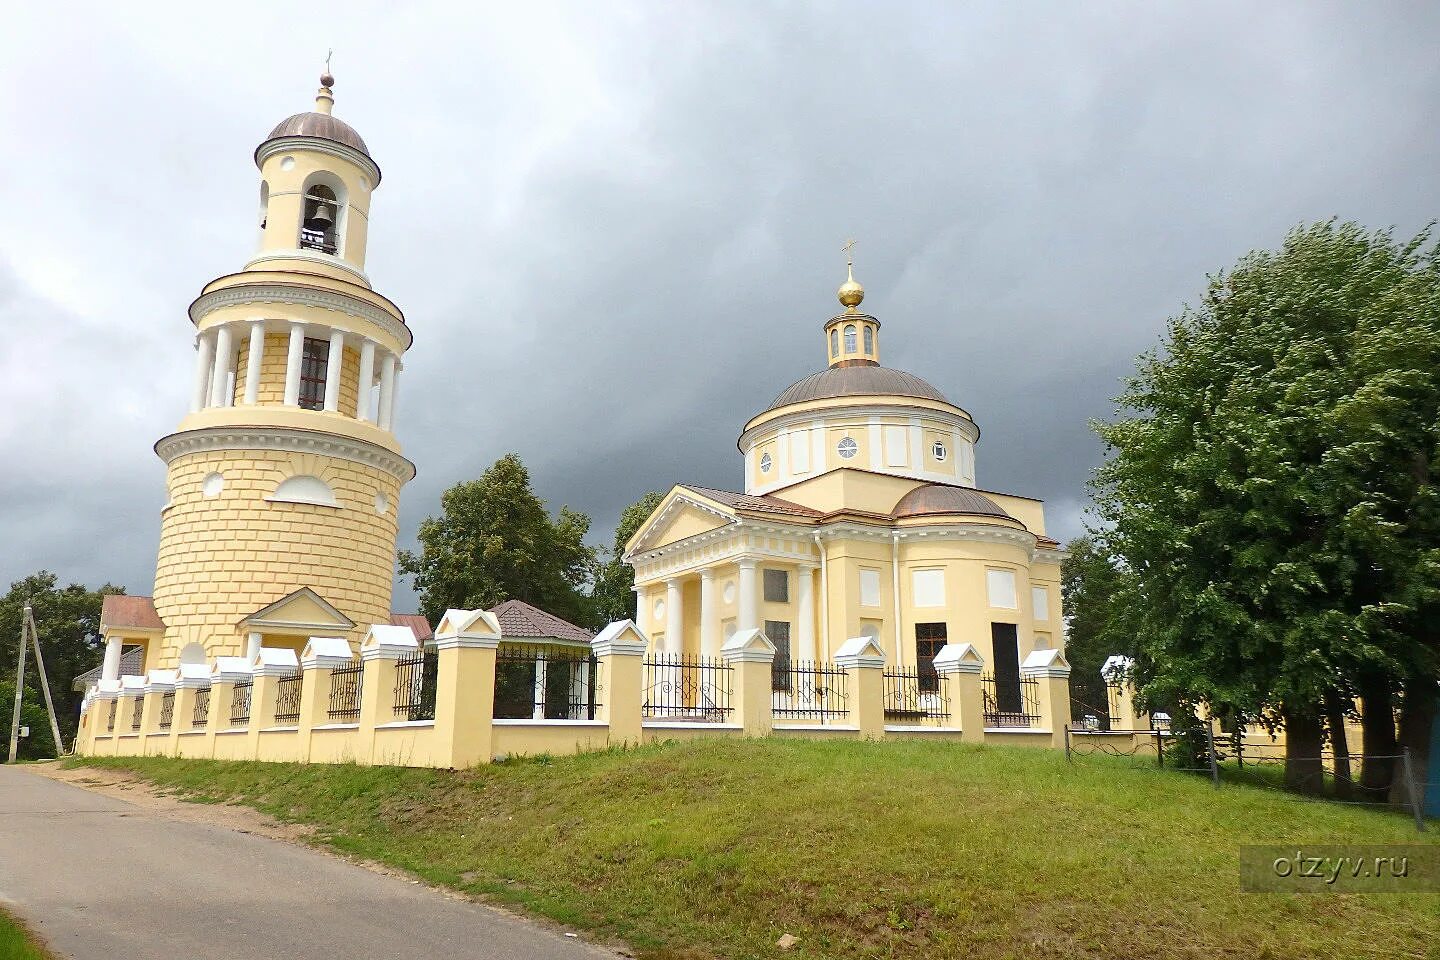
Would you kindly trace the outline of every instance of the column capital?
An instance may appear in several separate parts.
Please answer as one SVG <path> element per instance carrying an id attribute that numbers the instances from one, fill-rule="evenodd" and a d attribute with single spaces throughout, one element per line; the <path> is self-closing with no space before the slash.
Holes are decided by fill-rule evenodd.
<path id="1" fill-rule="evenodd" d="M 758 563 L 758 559 L 753 557 L 744 557 L 737 559 L 737 566 L 743 569 L 755 569 Z"/>
<path id="2" fill-rule="evenodd" d="M 677 588 L 683 584 L 684 577 L 680 576 L 674 576 L 668 577 L 664 581 L 668 589 L 669 588 Z"/>
<path id="3" fill-rule="evenodd" d="M 700 571 L 700 575 L 702 582 L 714 581 L 713 580 L 715 576 L 715 572 L 713 568 L 705 568 Z"/>

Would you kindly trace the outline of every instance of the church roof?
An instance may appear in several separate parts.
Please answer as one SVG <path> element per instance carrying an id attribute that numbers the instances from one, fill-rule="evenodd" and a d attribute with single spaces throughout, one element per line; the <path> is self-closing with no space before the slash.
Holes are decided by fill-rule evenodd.
<path id="1" fill-rule="evenodd" d="M 594 636 L 592 632 L 546 612 L 524 601 L 510 599 L 487 611 L 495 615 L 500 625 L 502 639 L 551 639 L 585 643 L 589 643 Z"/>
<path id="2" fill-rule="evenodd" d="M 106 595 L 102 600 L 102 605 L 100 621 L 103 628 L 122 628 L 152 630 L 163 630 L 165 625 L 158 615 L 152 597 L 121 595 Z"/>
<path id="3" fill-rule="evenodd" d="M 945 514 L 966 514 L 1015 519 L 994 501 L 973 489 L 942 484 L 929 484 L 912 489 L 898 502 L 892 512 L 892 519 L 898 519 Z"/>
<path id="4" fill-rule="evenodd" d="M 390 625 L 407 626 L 411 628 L 417 641 L 422 643 L 433 636 L 433 628 L 425 617 L 420 614 L 400 614 L 391 612 Z"/>
<path id="5" fill-rule="evenodd" d="M 771 403 L 766 412 L 788 405 L 814 400 L 851 396 L 890 395 L 920 398 L 948 403 L 946 397 L 922 378 L 901 370 L 875 365 L 833 366 L 801 379 L 787 388 Z"/>
<path id="6" fill-rule="evenodd" d="M 818 517 L 823 515 L 820 511 L 777 497 L 765 495 L 758 496 L 683 483 L 684 488 L 700 494 L 735 509 L 753 512 L 802 517 Z"/>
<path id="7" fill-rule="evenodd" d="M 369 157 L 368 147 L 360 136 L 352 127 L 332 115 L 311 111 L 296 114 L 286 119 L 276 126 L 266 138 L 266 142 L 283 137 L 301 136 L 324 139 L 345 145 Z"/>

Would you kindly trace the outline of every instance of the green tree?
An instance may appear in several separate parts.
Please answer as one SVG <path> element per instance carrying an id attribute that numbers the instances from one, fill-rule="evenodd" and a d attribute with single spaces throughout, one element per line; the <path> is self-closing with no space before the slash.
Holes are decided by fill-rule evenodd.
<path id="1" fill-rule="evenodd" d="M 100 610 L 104 595 L 124 593 L 124 589 L 107 584 L 95 591 L 76 583 L 60 588 L 56 574 L 43 570 L 14 582 L 0 600 L 0 711 L 1 727 L 8 746 L 9 723 L 13 706 L 16 661 L 24 604 L 31 602 L 61 732 L 66 744 L 73 742 L 83 693 L 72 690 L 75 677 L 99 664 L 103 656 L 99 635 Z M 31 726 L 31 737 L 20 744 L 21 757 L 55 756 L 33 653 L 27 649 L 22 723 Z"/>
<path id="2" fill-rule="evenodd" d="M 1062 565 L 1062 591 L 1066 625 L 1065 654 L 1072 667 L 1070 683 L 1075 721 L 1080 720 L 1087 707 L 1093 710 L 1108 710 L 1108 690 L 1100 672 L 1105 660 L 1112 655 L 1135 656 L 1134 638 L 1111 629 L 1121 621 L 1114 609 L 1117 596 L 1123 588 L 1124 572 L 1092 537 L 1080 536 L 1067 545 L 1067 556 Z"/>
<path id="3" fill-rule="evenodd" d="M 519 599 L 577 623 L 593 622 L 590 600 L 583 588 L 590 578 L 594 562 L 593 551 L 583 543 L 590 524 L 589 517 L 563 506 L 554 519 L 531 489 L 529 473 L 517 455 L 507 453 L 477 480 L 457 483 L 442 494 L 442 515 L 423 520 L 418 531 L 421 552 L 400 551 L 399 565 L 421 596 L 421 612 L 435 623 L 447 608 L 487 608 L 508 599 Z"/>
<path id="4" fill-rule="evenodd" d="M 1318 789 L 1325 701 L 1362 694 L 1371 726 L 1394 733 L 1390 694 L 1403 691 L 1416 730 L 1432 712 L 1438 653 L 1434 626 L 1440 570 L 1440 523 L 1433 485 L 1440 439 L 1440 277 L 1429 230 L 1407 243 L 1351 224 L 1326 223 L 1296 228 L 1278 251 L 1250 253 L 1230 271 L 1212 278 L 1200 305 L 1171 320 L 1161 349 L 1144 356 L 1120 399 L 1120 417 L 1097 427 L 1110 453 L 1097 475 L 1098 540 L 1128 571 L 1113 606 L 1114 628 L 1136 637 L 1142 696 L 1183 710 L 1198 703 L 1286 724 L 1288 784 L 1297 789 Z"/>
<path id="5" fill-rule="evenodd" d="M 636 615 L 636 599 L 633 591 L 634 571 L 623 559 L 625 545 L 640 527 L 655 511 L 664 497 L 663 493 L 651 491 L 623 511 L 616 529 L 613 544 L 597 567 L 592 597 L 599 624 L 626 619 L 633 619 Z"/>

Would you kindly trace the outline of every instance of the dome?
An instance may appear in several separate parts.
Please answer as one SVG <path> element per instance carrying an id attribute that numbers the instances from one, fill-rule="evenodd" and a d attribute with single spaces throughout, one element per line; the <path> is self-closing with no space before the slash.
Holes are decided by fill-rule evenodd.
<path id="1" fill-rule="evenodd" d="M 776 397 L 766 412 L 791 404 L 814 400 L 852 396 L 868 396 L 891 395 L 917 398 L 949 403 L 942 393 L 919 377 L 904 371 L 872 364 L 831 367 L 797 381 Z"/>
<path id="2" fill-rule="evenodd" d="M 914 489 L 901 498 L 891 513 L 893 520 L 943 514 L 968 514 L 1013 519 L 1008 513 L 991 499 L 973 489 L 937 484 L 929 484 Z"/>
<path id="3" fill-rule="evenodd" d="M 312 111 L 293 115 L 276 126 L 266 138 L 266 142 L 279 138 L 297 136 L 325 139 L 350 147 L 369 158 L 368 148 L 358 133 L 351 126 L 331 115 Z"/>

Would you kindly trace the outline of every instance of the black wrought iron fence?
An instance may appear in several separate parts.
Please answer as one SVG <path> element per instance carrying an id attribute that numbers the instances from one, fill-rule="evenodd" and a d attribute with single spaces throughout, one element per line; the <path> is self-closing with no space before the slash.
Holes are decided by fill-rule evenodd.
<path id="1" fill-rule="evenodd" d="M 230 709 L 230 721 L 233 726 L 248 724 L 251 707 L 251 697 L 253 685 L 253 679 L 245 679 L 235 683 L 232 691 Z"/>
<path id="2" fill-rule="evenodd" d="M 346 666 L 337 668 L 331 671 L 327 714 L 330 719 L 340 722 L 354 722 L 359 720 L 362 688 L 363 684 L 363 662 L 357 659 Z"/>
<path id="3" fill-rule="evenodd" d="M 436 695 L 438 676 L 438 650 L 421 649 L 412 654 L 400 658 L 396 663 L 396 680 L 394 692 L 394 714 L 398 719 L 410 721 L 433 721 L 435 717 Z"/>
<path id="4" fill-rule="evenodd" d="M 884 670 L 884 709 L 886 722 L 896 724 L 924 724 L 937 725 L 948 721 L 950 714 L 950 702 L 937 675 L 930 671 L 924 671 L 916 667 L 891 667 Z"/>
<path id="5" fill-rule="evenodd" d="M 1070 714 L 1072 725 L 1091 730 L 1105 732 L 1111 730 L 1112 722 L 1109 707 L 1102 709 L 1072 696 L 1070 700 Z"/>
<path id="6" fill-rule="evenodd" d="M 983 674 L 981 680 L 984 724 L 988 727 L 1029 727 L 1038 725 L 1040 719 L 1039 710 L 1039 685 L 1037 679 L 1025 677 L 1010 677 L 998 679 L 992 674 Z"/>
<path id="7" fill-rule="evenodd" d="M 786 661 L 783 666 L 783 676 L 772 673 L 772 713 L 775 718 L 790 720 L 813 720 L 823 724 L 842 721 L 848 718 L 848 674 L 844 669 L 830 663 L 803 661 Z"/>
<path id="8" fill-rule="evenodd" d="M 496 653 L 496 681 L 493 716 L 498 719 L 533 719 L 592 720 L 596 718 L 599 705 L 597 701 L 599 662 L 587 647 L 531 644 L 503 645 Z"/>
<path id="9" fill-rule="evenodd" d="M 137 731 L 141 730 L 144 696 L 138 696 L 133 699 L 131 726 L 132 731 Z"/>
<path id="10" fill-rule="evenodd" d="M 191 728 L 204 728 L 208 721 L 211 693 L 210 687 L 197 689 L 194 701 Z"/>
<path id="11" fill-rule="evenodd" d="M 276 702 L 274 720 L 278 725 L 298 723 L 301 707 L 303 680 L 303 674 L 298 669 L 294 672 L 280 677 L 277 683 Z"/>
<path id="12" fill-rule="evenodd" d="M 159 730 L 168 730 L 172 727 L 175 698 L 175 694 L 172 690 L 162 694 L 160 711 L 158 721 Z"/>
<path id="13" fill-rule="evenodd" d="M 724 722 L 730 717 L 733 688 L 733 668 L 721 660 L 680 654 L 656 653 L 644 659 L 642 717 L 699 722 Z"/>

